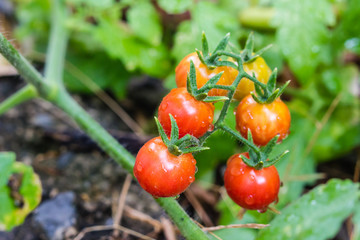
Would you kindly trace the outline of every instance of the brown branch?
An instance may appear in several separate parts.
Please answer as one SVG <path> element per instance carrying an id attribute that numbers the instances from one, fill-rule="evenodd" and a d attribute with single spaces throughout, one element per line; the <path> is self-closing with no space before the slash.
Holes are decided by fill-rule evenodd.
<path id="1" fill-rule="evenodd" d="M 170 220 L 164 217 L 161 217 L 160 219 L 163 229 L 164 234 L 167 240 L 177 240 L 174 228 Z"/>
<path id="2" fill-rule="evenodd" d="M 259 224 L 251 223 L 249 224 L 238 224 L 222 225 L 211 227 L 206 227 L 202 228 L 202 230 L 210 232 L 224 229 L 241 228 L 247 228 L 258 229 L 262 229 L 271 225 L 267 224 Z"/>
<path id="3" fill-rule="evenodd" d="M 98 226 L 94 226 L 85 228 L 73 239 L 76 240 L 80 240 L 88 233 L 96 231 L 101 231 L 117 229 L 117 230 L 122 231 L 130 235 L 132 235 L 139 238 L 139 239 L 150 240 L 156 240 L 147 236 L 132 230 L 124 227 L 122 226 L 118 226 L 100 225 Z"/>
<path id="4" fill-rule="evenodd" d="M 116 214 L 114 218 L 113 226 L 117 226 L 121 224 L 120 223 L 122 216 L 125 204 L 125 202 L 128 191 L 131 184 L 132 176 L 129 174 L 127 174 L 126 178 L 123 185 L 118 202 L 118 206 L 116 212 Z M 114 237 L 116 237 L 120 234 L 119 233 L 118 229 L 114 229 L 114 234 L 113 232 Z"/>
<path id="5" fill-rule="evenodd" d="M 199 216 L 206 226 L 213 226 L 214 224 L 204 209 L 201 204 L 195 196 L 191 190 L 192 189 L 188 189 L 185 191 L 185 195 L 186 197 L 192 205 Z"/>

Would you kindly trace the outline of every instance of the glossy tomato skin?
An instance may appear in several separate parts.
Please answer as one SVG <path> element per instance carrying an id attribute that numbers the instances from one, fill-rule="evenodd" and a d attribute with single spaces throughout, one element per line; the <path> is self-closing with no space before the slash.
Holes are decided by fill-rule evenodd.
<path id="1" fill-rule="evenodd" d="M 262 57 L 257 57 L 256 59 L 250 62 L 246 63 L 243 64 L 243 69 L 244 67 L 245 72 L 252 76 L 254 72 L 256 79 L 263 83 L 267 83 L 271 74 L 271 70 L 268 66 L 265 61 Z M 242 78 L 235 92 L 233 99 L 240 101 L 251 92 L 255 90 L 254 84 L 253 82 L 246 78 Z"/>
<path id="2" fill-rule="evenodd" d="M 185 154 L 178 156 L 172 155 L 168 150 L 166 146 L 159 136 L 148 141 L 139 151 L 137 155 L 133 172 L 142 188 L 155 197 L 171 197 L 176 196 L 183 192 L 195 179 L 196 165 L 196 161 L 191 153 Z"/>
<path id="3" fill-rule="evenodd" d="M 212 126 L 212 123 L 214 115 L 214 106 L 212 103 L 208 103 L 201 101 L 196 100 L 192 95 L 188 93 L 186 88 L 176 88 L 171 90 L 169 94 L 165 96 L 159 106 L 158 113 L 158 118 L 166 133 L 169 137 L 171 130 L 171 123 L 169 115 L 170 113 L 174 117 L 176 121 L 179 128 L 179 136 L 180 138 L 187 134 L 193 135 L 198 138 L 205 134 Z"/>
<path id="4" fill-rule="evenodd" d="M 247 95 L 239 104 L 236 110 L 236 129 L 240 132 L 243 137 L 247 138 L 248 129 L 250 129 L 252 134 L 253 140 L 256 145 L 263 146 L 267 144 L 272 138 L 279 134 L 280 136 L 278 142 L 285 138 L 288 134 L 290 126 L 291 118 L 289 110 L 286 105 L 278 97 L 274 102 L 267 104 L 261 104 L 256 102 L 251 95 Z"/>
<path id="5" fill-rule="evenodd" d="M 231 85 L 237 75 L 238 71 L 230 67 L 218 67 L 214 69 L 208 69 L 200 60 L 196 52 L 186 55 L 178 65 L 175 70 L 175 76 L 177 87 L 186 87 L 187 83 L 187 76 L 190 69 L 190 61 L 192 60 L 195 66 L 196 72 L 196 80 L 198 88 L 202 87 L 210 78 L 223 71 L 224 72 L 221 77 L 217 83 L 219 85 Z M 208 94 L 210 96 L 226 96 L 228 91 L 220 89 L 211 89 Z"/>
<path id="6" fill-rule="evenodd" d="M 230 198 L 241 207 L 252 210 L 264 210 L 267 206 L 273 202 L 277 202 L 280 185 L 280 180 L 278 172 L 274 165 L 272 166 L 258 170 L 248 166 L 243 162 L 239 154 L 236 154 L 229 158 L 227 163 L 227 167 L 225 171 L 224 180 L 225 187 Z M 248 153 L 243 153 L 244 156 L 249 157 Z"/>

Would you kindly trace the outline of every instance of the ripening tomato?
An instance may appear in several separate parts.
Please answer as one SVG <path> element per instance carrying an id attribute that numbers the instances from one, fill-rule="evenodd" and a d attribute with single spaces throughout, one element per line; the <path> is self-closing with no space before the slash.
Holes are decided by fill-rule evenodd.
<path id="1" fill-rule="evenodd" d="M 254 72 L 256 79 L 261 82 L 266 84 L 268 81 L 271 74 L 271 70 L 268 66 L 265 61 L 262 57 L 258 57 L 254 60 L 243 64 L 243 69 L 244 67 L 245 72 L 252 76 Z M 246 78 L 242 78 L 239 83 L 235 92 L 233 99 L 240 101 L 251 92 L 254 91 L 254 83 L 248 79 Z M 235 79 L 236 75 L 234 78 Z"/>
<path id="2" fill-rule="evenodd" d="M 228 161 L 224 176 L 224 184 L 227 192 L 231 199 L 241 207 L 252 210 L 265 210 L 267 206 L 273 202 L 278 200 L 278 196 L 280 185 L 280 178 L 277 169 L 273 165 L 269 167 L 257 170 L 245 164 L 238 153 L 228 159 Z M 249 153 L 242 153 L 245 157 L 249 157 Z"/>
<path id="3" fill-rule="evenodd" d="M 212 123 L 214 115 L 214 104 L 196 100 L 192 95 L 188 93 L 186 88 L 176 88 L 171 90 L 169 94 L 165 96 L 160 104 L 158 111 L 158 118 L 167 135 L 169 136 L 171 132 L 171 123 L 169 115 L 170 113 L 174 117 L 176 121 L 179 128 L 179 138 L 183 137 L 184 135 L 189 134 L 194 136 L 198 138 L 205 134 L 212 126 Z"/>
<path id="4" fill-rule="evenodd" d="M 219 85 L 229 85 L 233 82 L 237 75 L 238 71 L 230 67 L 218 67 L 214 69 L 208 69 L 206 65 L 201 62 L 196 52 L 194 52 L 184 57 L 178 65 L 175 70 L 175 75 L 177 87 L 186 87 L 187 81 L 187 76 L 190 69 L 190 61 L 192 60 L 195 66 L 196 72 L 196 80 L 198 88 L 202 87 L 208 80 L 220 72 L 224 71 L 221 77 L 217 83 Z M 228 91 L 220 89 L 211 89 L 208 94 L 210 96 L 226 96 Z"/>
<path id="5" fill-rule="evenodd" d="M 176 156 L 170 153 L 160 137 L 156 137 L 148 141 L 140 150 L 137 155 L 134 170 L 134 174 L 142 188 L 155 197 L 171 197 L 176 196 L 186 190 L 186 189 L 195 179 L 196 165 L 196 161 L 191 153 Z"/>
<path id="6" fill-rule="evenodd" d="M 253 140 L 256 145 L 263 146 L 267 144 L 271 139 L 277 135 L 279 135 L 278 142 L 285 138 L 288 134 L 290 126 L 291 118 L 289 110 L 285 103 L 283 103 L 278 97 L 274 102 L 267 104 L 261 104 L 256 102 L 251 95 L 247 95 L 239 104 L 236 110 L 236 129 L 240 132 L 243 137 L 247 138 L 248 130 L 249 128 L 252 134 Z"/>

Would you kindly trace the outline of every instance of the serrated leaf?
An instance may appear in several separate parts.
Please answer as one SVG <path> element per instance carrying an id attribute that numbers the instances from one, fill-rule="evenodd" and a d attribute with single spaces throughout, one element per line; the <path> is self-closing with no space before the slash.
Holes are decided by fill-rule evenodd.
<path id="1" fill-rule="evenodd" d="M 192 0 L 158 0 L 157 2 L 161 8 L 165 10 L 168 13 L 173 14 L 177 14 L 185 12 L 187 10 L 188 10 L 192 3 Z"/>
<path id="2" fill-rule="evenodd" d="M 131 29 L 135 34 L 138 37 L 144 41 L 152 45 L 156 46 L 160 45 L 162 36 L 162 28 L 159 16 L 155 8 L 150 2 L 146 1 L 138 1 L 137 3 L 132 5 L 129 10 L 127 14 L 128 23 Z"/>
<path id="3" fill-rule="evenodd" d="M 3 152 L 0 156 L 0 165 L 3 165 L 0 169 L 1 182 L 0 189 L 0 230 L 10 230 L 14 227 L 21 224 L 24 220 L 27 215 L 39 204 L 41 199 L 41 193 L 42 189 L 39 177 L 34 173 L 31 167 L 19 162 L 14 162 L 15 155 L 10 156 L 6 156 Z M 21 185 L 18 191 L 19 196 L 21 196 L 23 202 L 22 206 L 16 206 L 13 198 L 10 193 L 11 192 L 10 188 L 8 184 L 9 179 L 12 174 L 20 174 L 21 178 Z M 4 182 L 4 176 L 8 176 L 5 180 L 5 185 Z M 11 163 L 10 168 L 9 163 Z M 8 162 L 5 164 L 3 163 Z"/>
<path id="4" fill-rule="evenodd" d="M 353 183 L 349 180 L 344 181 L 336 179 L 332 179 L 326 184 L 320 185 L 291 204 L 287 207 L 283 209 L 281 214 L 276 216 L 268 228 L 261 230 L 257 239 L 258 240 L 272 239 L 277 240 L 287 239 L 298 240 L 323 240 L 332 238 L 338 231 L 344 219 L 350 215 L 354 209 L 355 203 L 359 197 L 359 185 Z"/>
<path id="5" fill-rule="evenodd" d="M 279 25 L 276 34 L 276 40 L 281 49 L 283 54 L 287 60 L 291 69 L 296 75 L 302 84 L 306 84 L 318 65 L 323 62 L 328 62 L 329 60 L 327 45 L 330 38 L 330 33 L 327 27 L 335 23 L 335 17 L 333 13 L 331 3 L 327 0 L 320 0 L 316 1 L 308 0 L 282 0 L 278 1 L 275 1 L 276 12 L 275 23 Z"/>

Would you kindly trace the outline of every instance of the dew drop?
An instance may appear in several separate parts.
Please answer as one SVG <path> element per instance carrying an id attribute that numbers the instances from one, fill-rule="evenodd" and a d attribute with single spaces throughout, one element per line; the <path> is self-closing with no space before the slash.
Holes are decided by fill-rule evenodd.
<path id="1" fill-rule="evenodd" d="M 214 125 L 212 124 L 210 124 L 208 130 L 209 131 L 215 130 L 214 129 Z"/>
<path id="2" fill-rule="evenodd" d="M 267 211 L 267 207 L 264 208 L 256 210 L 260 213 L 265 213 Z"/>
<path id="3" fill-rule="evenodd" d="M 143 168 L 141 165 L 138 165 L 136 169 L 138 172 L 141 172 Z"/>
<path id="4" fill-rule="evenodd" d="M 230 172 L 232 174 L 230 175 L 237 176 L 241 175 L 241 170 L 238 168 L 232 168 Z"/>
<path id="5" fill-rule="evenodd" d="M 194 182 L 195 178 L 193 176 L 189 176 L 188 180 L 189 180 L 190 183 Z"/>
<path id="6" fill-rule="evenodd" d="M 245 199 L 245 203 L 249 205 L 250 205 L 254 204 L 255 200 L 253 196 L 254 195 L 248 195 Z"/>

